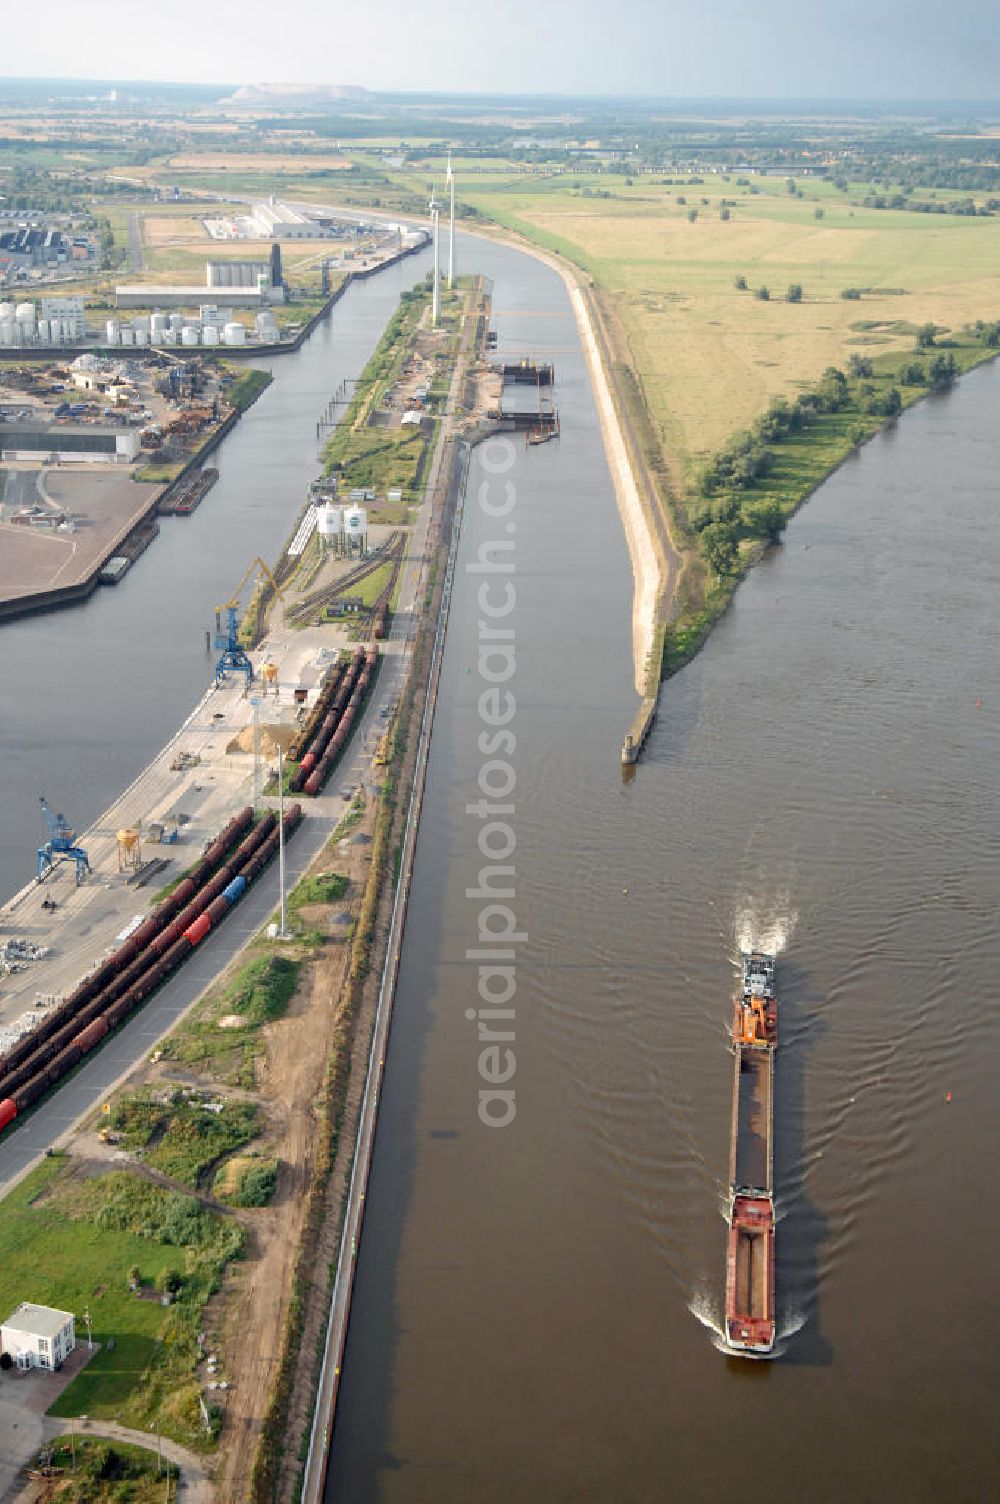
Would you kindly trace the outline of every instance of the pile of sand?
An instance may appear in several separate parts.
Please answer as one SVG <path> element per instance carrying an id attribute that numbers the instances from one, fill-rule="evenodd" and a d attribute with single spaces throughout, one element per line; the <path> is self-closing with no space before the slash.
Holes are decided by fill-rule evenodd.
<path id="1" fill-rule="evenodd" d="M 254 728 L 250 723 L 232 740 L 225 750 L 231 755 L 240 752 L 254 754 Z M 266 758 L 274 757 L 279 749 L 275 734 L 282 729 L 262 724 L 259 730 L 261 755 Z"/>

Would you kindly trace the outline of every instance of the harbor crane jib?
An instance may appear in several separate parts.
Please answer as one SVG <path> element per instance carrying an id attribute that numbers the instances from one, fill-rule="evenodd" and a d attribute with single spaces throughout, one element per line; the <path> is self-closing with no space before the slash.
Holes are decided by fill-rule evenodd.
<path id="1" fill-rule="evenodd" d="M 92 870 L 86 850 L 76 844 L 76 831 L 69 826 L 64 814 L 52 812 L 43 795 L 39 796 L 39 802 L 50 832 L 50 839 L 37 851 L 37 879 L 41 882 L 60 860 L 71 859 L 75 861 L 76 884 L 82 883 Z"/>
<path id="2" fill-rule="evenodd" d="M 254 674 L 253 665 L 238 636 L 240 598 L 246 584 L 257 570 L 256 587 L 266 581 L 277 596 L 281 596 L 282 592 L 271 570 L 264 560 L 257 556 L 250 564 L 231 598 L 226 602 L 216 607 L 216 621 L 217 633 L 214 646 L 222 653 L 215 666 L 215 684 L 219 687 L 228 672 L 235 671 L 245 673 L 247 692 L 253 682 Z M 226 611 L 226 625 L 223 631 L 221 619 Z"/>

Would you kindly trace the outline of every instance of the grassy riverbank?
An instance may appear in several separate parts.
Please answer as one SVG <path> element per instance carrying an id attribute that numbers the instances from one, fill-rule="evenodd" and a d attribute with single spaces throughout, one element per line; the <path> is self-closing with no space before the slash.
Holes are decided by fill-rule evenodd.
<path id="1" fill-rule="evenodd" d="M 894 386 L 900 412 L 927 393 L 929 385 L 904 380 L 903 367 L 921 359 L 928 368 L 940 349 L 954 358 L 956 375 L 991 357 L 975 326 L 1000 315 L 1000 214 L 982 192 L 964 201 L 958 190 L 936 190 L 932 214 L 875 200 L 869 184 L 844 179 L 729 173 L 659 177 L 648 172 L 613 175 L 581 166 L 554 176 L 460 180 L 460 196 L 480 224 L 555 255 L 576 272 L 605 330 L 605 364 L 652 532 L 666 523 L 679 560 L 657 612 L 656 634 L 663 637 L 663 673 L 671 673 L 696 651 L 766 541 L 826 476 L 892 415 L 870 410 Z M 704 489 L 704 475 L 718 455 L 768 418 L 777 402 L 794 407 L 818 389 L 831 366 L 847 376 L 846 401 L 774 441 L 772 466 L 732 497 Z M 935 328 L 935 347 L 914 351 L 919 330 Z M 854 380 L 851 357 L 871 362 L 872 376 Z"/>
<path id="2" fill-rule="evenodd" d="M 663 627 L 662 677 L 669 676 L 692 658 L 728 605 L 738 583 L 769 543 L 777 542 L 788 520 L 816 488 L 866 441 L 924 396 L 947 390 L 960 375 L 997 356 L 995 324 L 954 336 L 928 329 L 921 337 L 926 343 L 909 351 L 854 358 L 846 373 L 831 367 L 816 388 L 800 395 L 794 404 L 775 400 L 751 428 L 735 436 L 703 468 L 682 499 L 674 498 L 672 509 L 673 532 L 686 556 L 673 619 Z"/>

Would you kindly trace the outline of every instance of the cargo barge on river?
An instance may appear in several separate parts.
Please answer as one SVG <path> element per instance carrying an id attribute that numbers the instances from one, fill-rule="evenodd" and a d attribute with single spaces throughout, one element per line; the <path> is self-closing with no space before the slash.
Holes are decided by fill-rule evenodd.
<path id="1" fill-rule="evenodd" d="M 771 1353 L 775 1339 L 775 1227 L 773 1181 L 773 1094 L 774 1058 L 777 1045 L 777 1001 L 774 985 L 775 957 L 755 951 L 742 956 L 742 985 L 735 1001 L 733 1030 L 734 1076 L 730 1160 L 729 1225 L 727 1258 L 725 1337 L 727 1349 L 737 1355 L 760 1357 Z"/>
<path id="2" fill-rule="evenodd" d="M 159 500 L 158 509 L 161 515 L 173 515 L 186 516 L 191 514 L 218 480 L 219 476 L 218 470 L 212 467 L 203 467 L 171 489 Z"/>

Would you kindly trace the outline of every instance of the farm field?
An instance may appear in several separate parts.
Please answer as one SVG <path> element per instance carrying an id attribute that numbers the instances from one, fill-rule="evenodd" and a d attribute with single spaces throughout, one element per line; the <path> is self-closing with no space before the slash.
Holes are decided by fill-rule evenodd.
<path id="1" fill-rule="evenodd" d="M 955 332 L 978 320 L 1000 316 L 1000 219 L 863 208 L 860 187 L 841 193 L 825 182 L 801 180 L 802 199 L 790 194 L 783 178 L 754 178 L 755 192 L 715 177 L 694 185 L 639 178 L 632 187 L 610 178 L 567 177 L 488 193 L 478 183 L 462 184 L 463 196 L 485 215 L 574 261 L 594 279 L 620 323 L 653 420 L 669 455 L 687 477 L 734 432 L 746 428 L 776 396 L 791 397 L 815 383 L 828 365 L 845 365 L 851 354 L 911 348 L 917 328 L 929 321 Z M 786 301 L 792 283 L 802 286 L 802 302 Z M 858 300 L 840 296 L 845 289 L 861 289 Z M 723 198 L 728 203 L 728 221 L 719 217 Z M 768 302 L 754 295 L 766 286 Z"/>
<path id="2" fill-rule="evenodd" d="M 304 168 L 316 170 L 349 170 L 352 164 L 349 159 L 339 154 L 333 155 L 303 150 L 294 152 L 252 153 L 207 151 L 203 152 L 183 152 L 170 157 L 164 166 L 168 169 L 203 171 L 209 172 L 235 170 L 241 172 L 301 172 Z"/>

